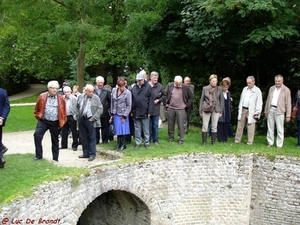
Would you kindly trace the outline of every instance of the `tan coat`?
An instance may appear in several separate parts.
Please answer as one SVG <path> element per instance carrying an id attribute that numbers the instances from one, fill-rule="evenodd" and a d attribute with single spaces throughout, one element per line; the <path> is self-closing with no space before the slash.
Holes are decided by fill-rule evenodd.
<path id="1" fill-rule="evenodd" d="M 277 107 L 277 114 L 283 114 L 285 113 L 288 118 L 291 116 L 291 96 L 290 89 L 283 84 L 282 85 L 278 98 Z M 276 87 L 275 86 L 270 87 L 269 92 L 266 103 L 264 113 L 267 114 L 270 112 L 272 97 L 273 99 L 273 94 Z"/>

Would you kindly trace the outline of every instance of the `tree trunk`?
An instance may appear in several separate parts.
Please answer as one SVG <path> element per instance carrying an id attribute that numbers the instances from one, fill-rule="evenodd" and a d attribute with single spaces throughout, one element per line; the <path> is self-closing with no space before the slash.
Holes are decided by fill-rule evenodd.
<path id="1" fill-rule="evenodd" d="M 99 62 L 97 66 L 97 71 L 96 72 L 97 76 L 101 76 L 105 77 L 105 64 L 101 62 Z"/>
<path id="2" fill-rule="evenodd" d="M 84 77 L 84 65 L 85 55 L 84 44 L 81 38 L 80 42 L 80 46 L 77 61 L 77 81 L 79 88 L 80 92 L 81 92 L 85 84 Z"/>
<path id="3" fill-rule="evenodd" d="M 118 75 L 118 69 L 116 65 L 113 65 L 112 68 L 112 73 L 113 83 L 113 87 L 117 82 L 118 77 L 119 73 Z"/>

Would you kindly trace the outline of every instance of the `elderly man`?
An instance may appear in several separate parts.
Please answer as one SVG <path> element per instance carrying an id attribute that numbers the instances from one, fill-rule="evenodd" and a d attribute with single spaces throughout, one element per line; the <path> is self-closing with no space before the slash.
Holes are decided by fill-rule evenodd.
<path id="1" fill-rule="evenodd" d="M 282 148 L 284 140 L 284 118 L 288 122 L 290 121 L 291 111 L 291 96 L 290 89 L 283 84 L 284 79 L 283 79 L 282 75 L 275 75 L 275 85 L 269 88 L 269 92 L 266 103 L 264 112 L 267 119 L 267 127 L 268 125 L 267 135 L 268 147 L 272 147 L 274 143 L 274 135 L 275 127 L 276 125 L 277 135 L 276 144 L 277 148 Z"/>
<path id="2" fill-rule="evenodd" d="M 263 103 L 261 90 L 255 85 L 255 79 L 252 75 L 246 78 L 247 85 L 243 90 L 241 95 L 239 104 L 238 109 L 238 120 L 237 129 L 235 137 L 235 143 L 240 143 L 243 133 L 244 128 L 247 122 L 247 130 L 248 136 L 247 145 L 252 145 L 254 140 L 255 128 L 256 122 L 258 121 L 256 120 L 260 118 Z"/>
<path id="3" fill-rule="evenodd" d="M 192 99 L 193 101 L 193 95 L 190 89 L 187 85 L 183 84 L 183 80 L 181 76 L 175 76 L 174 81 L 174 82 L 168 84 L 166 88 L 166 94 L 167 98 L 166 102 L 168 122 L 168 134 L 169 142 L 173 142 L 174 140 L 174 135 L 175 119 L 177 119 L 178 127 L 178 144 L 183 144 L 185 131 L 184 130 L 184 123 L 186 116 L 186 110 L 191 104 Z"/>
<path id="4" fill-rule="evenodd" d="M 69 86 L 65 86 L 63 89 L 65 101 L 66 101 L 66 108 L 67 120 L 66 124 L 62 127 L 61 149 L 65 149 L 68 148 L 68 133 L 70 129 L 71 131 L 73 140 L 72 145 L 72 147 L 73 151 L 77 151 L 78 144 L 77 125 L 77 118 L 78 114 L 77 105 L 77 98 L 71 93 L 71 89 Z"/>
<path id="5" fill-rule="evenodd" d="M 150 136 L 150 143 L 152 140 L 154 144 L 157 145 L 159 144 L 158 135 L 158 128 L 160 109 L 160 103 L 164 102 L 166 97 L 164 88 L 158 81 L 159 75 L 156 71 L 152 71 L 150 75 L 150 79 L 149 83 L 152 88 L 152 92 L 151 97 L 152 100 L 154 105 L 153 112 L 150 116 L 149 128 Z"/>
<path id="6" fill-rule="evenodd" d="M 193 101 L 190 101 L 190 105 L 187 107 L 186 112 L 186 118 L 184 124 L 184 129 L 186 134 L 188 133 L 189 125 L 190 121 L 191 113 L 193 109 Z M 194 99 L 194 90 L 195 88 L 193 84 L 191 84 L 191 79 L 189 77 L 185 77 L 184 80 L 184 84 L 188 86 L 192 93 Z"/>
<path id="7" fill-rule="evenodd" d="M 7 148 L 3 145 L 2 140 L 2 131 L 10 111 L 10 105 L 7 93 L 7 91 L 1 88 L 0 89 L 0 168 L 4 168 L 5 162 L 3 155 L 7 150 Z"/>
<path id="8" fill-rule="evenodd" d="M 134 149 L 138 149 L 141 145 L 142 141 L 142 131 L 144 135 L 144 142 L 145 148 L 149 148 L 150 143 L 149 126 L 149 118 L 150 116 L 153 112 L 153 106 L 154 104 L 152 100 L 151 102 L 151 94 L 152 90 L 150 84 L 144 80 L 144 74 L 140 73 L 136 75 L 136 79 L 137 83 L 133 86 L 132 91 L 132 115 L 134 120 L 135 140 L 136 144 Z"/>
<path id="9" fill-rule="evenodd" d="M 52 149 L 53 161 L 58 162 L 59 152 L 59 143 L 58 136 L 61 129 L 67 121 L 66 114 L 66 104 L 64 99 L 62 95 L 56 94 L 60 84 L 56 81 L 49 81 L 47 87 L 48 91 L 41 94 L 38 99 L 35 106 L 34 113 L 35 118 L 38 120 L 36 128 L 34 135 L 35 149 L 35 156 L 34 160 L 38 160 L 43 158 L 43 154 L 42 141 L 45 132 L 49 129 L 51 135 Z"/>
<path id="10" fill-rule="evenodd" d="M 102 76 L 98 76 L 97 78 L 96 76 L 96 84 L 94 88 L 94 94 L 96 94 L 100 99 L 101 103 L 103 107 L 103 112 L 100 119 L 101 125 L 101 131 L 102 141 L 103 145 L 108 143 L 109 135 L 109 122 L 110 116 L 111 98 L 111 94 L 110 90 L 104 87 L 105 80 Z M 100 127 L 96 127 L 96 143 L 100 143 Z"/>
<path id="11" fill-rule="evenodd" d="M 77 101 L 77 108 L 79 112 L 78 123 L 81 140 L 83 151 L 83 155 L 80 155 L 79 158 L 88 158 L 88 161 L 93 161 L 96 156 L 96 136 L 95 131 L 96 131 L 95 127 L 100 127 L 100 118 L 103 111 L 103 107 L 101 103 L 100 99 L 94 92 L 94 86 L 88 83 L 85 87 L 85 93 L 78 96 Z"/>

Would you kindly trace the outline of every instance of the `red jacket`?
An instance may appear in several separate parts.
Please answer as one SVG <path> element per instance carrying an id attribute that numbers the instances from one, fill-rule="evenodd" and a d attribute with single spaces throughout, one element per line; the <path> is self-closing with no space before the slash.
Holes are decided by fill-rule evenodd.
<path id="1" fill-rule="evenodd" d="M 34 111 L 34 115 L 36 119 L 43 119 L 47 100 L 48 96 L 48 92 L 41 93 L 36 103 Z M 58 113 L 59 129 L 63 127 L 67 120 L 66 113 L 66 104 L 65 100 L 61 95 L 57 94 L 58 108 Z"/>

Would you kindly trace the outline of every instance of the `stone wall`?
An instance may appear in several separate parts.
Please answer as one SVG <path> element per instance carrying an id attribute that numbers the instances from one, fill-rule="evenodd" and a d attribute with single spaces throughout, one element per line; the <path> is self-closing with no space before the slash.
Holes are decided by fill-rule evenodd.
<path id="1" fill-rule="evenodd" d="M 158 159 L 118 166 L 111 166 L 102 170 L 93 170 L 88 177 L 82 176 L 80 184 L 74 187 L 70 178 L 64 181 L 52 182 L 39 186 L 31 198 L 19 200 L 10 205 L 3 206 L 0 215 L 0 221 L 7 218 L 11 224 L 13 219 L 22 219 L 24 225 L 26 220 L 35 220 L 36 225 L 40 219 L 51 220 L 60 219 L 59 224 L 104 224 L 108 221 L 112 224 L 124 224 L 117 221 L 127 221 L 127 224 L 177 225 L 192 224 L 241 225 L 245 224 L 292 224 L 296 221 L 300 221 L 299 214 L 299 201 L 300 197 L 299 190 L 299 159 L 279 158 L 274 162 L 251 154 L 238 157 L 234 155 L 214 155 L 206 153 L 175 156 L 168 159 Z M 281 220 L 286 222 L 276 223 L 277 219 L 273 218 L 272 211 Z M 94 218 L 90 222 L 88 218 Z"/>
<path id="2" fill-rule="evenodd" d="M 267 225 L 271 224 L 286 225 L 295 225 L 300 224 L 300 159 L 291 157 L 282 157 L 278 156 L 274 162 L 269 161 L 266 157 L 254 157 L 254 162 L 252 188 L 251 215 L 250 225 Z"/>

